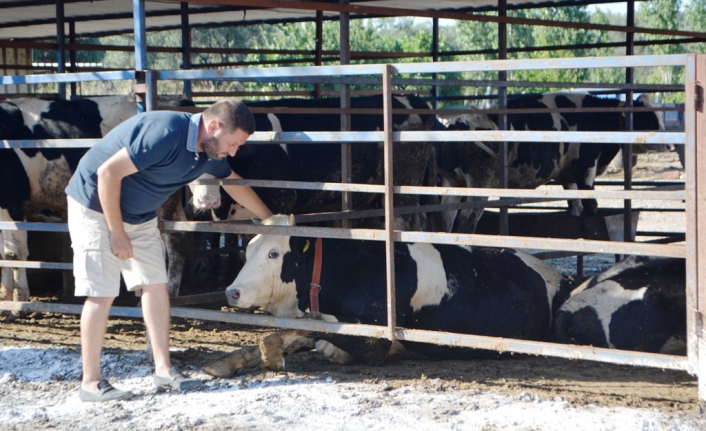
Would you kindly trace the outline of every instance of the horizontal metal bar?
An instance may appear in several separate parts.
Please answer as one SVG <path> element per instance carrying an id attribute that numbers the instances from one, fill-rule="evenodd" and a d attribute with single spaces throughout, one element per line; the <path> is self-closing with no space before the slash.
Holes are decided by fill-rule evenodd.
<path id="1" fill-rule="evenodd" d="M 28 222 L 0 222 L 0 230 L 19 230 L 34 231 L 57 232 L 68 232 L 68 225 L 65 223 L 50 223 Z"/>
<path id="2" fill-rule="evenodd" d="M 599 68 L 651 67 L 660 66 L 685 66 L 687 56 L 680 54 L 673 55 L 656 55 L 601 57 L 555 58 L 512 60 L 464 61 L 433 62 L 425 63 L 398 63 L 390 64 L 397 74 L 441 73 L 480 71 L 482 72 L 497 71 L 553 69 Z M 154 71 L 157 80 L 214 80 L 265 79 L 275 77 L 293 77 L 381 75 L 385 65 L 374 64 L 368 65 L 316 66 L 238 69 Z"/>
<path id="3" fill-rule="evenodd" d="M 683 186 L 673 186 L 676 188 L 663 187 L 647 190 L 586 190 L 536 189 L 506 189 L 484 188 L 409 186 L 395 186 L 393 189 L 395 194 L 407 194 L 430 195 L 496 197 L 511 198 L 516 197 L 557 200 L 562 199 L 586 199 L 590 198 L 611 199 L 679 200 L 684 200 L 686 196 Z M 384 193 L 384 186 L 376 185 L 351 183 L 309 182 L 242 179 L 201 179 L 191 184 L 217 185 L 248 185 L 252 187 L 275 188 L 291 188 L 311 190 L 346 191 L 373 193 Z"/>
<path id="4" fill-rule="evenodd" d="M 679 370 L 689 370 L 688 362 L 686 357 L 592 347 L 573 345 L 564 345 L 545 342 L 490 337 L 482 336 L 407 329 L 397 329 L 398 340 L 441 344 L 455 346 L 465 346 L 502 352 L 510 352 L 575 359 L 590 360 L 609 363 L 634 365 Z"/>
<path id="5" fill-rule="evenodd" d="M 528 237 L 449 233 L 415 232 L 405 232 L 395 231 L 395 241 L 435 243 L 443 244 L 484 246 L 488 247 L 547 250 L 559 250 L 608 254 L 631 254 L 649 256 L 674 257 L 684 258 L 686 254 L 685 245 L 660 245 L 632 242 L 628 243 L 578 239 L 538 238 Z M 263 226 L 229 221 L 221 222 L 185 222 L 163 221 L 165 231 L 210 232 L 277 235 L 385 241 L 385 231 L 376 229 L 353 229 L 293 226 Z"/>
<path id="6" fill-rule="evenodd" d="M 686 357 L 655 354 L 571 345 L 563 345 L 544 342 L 492 337 L 486 336 L 397 328 L 397 338 L 401 340 L 488 349 L 500 352 L 510 352 L 588 360 L 612 363 L 646 366 L 666 369 L 689 370 Z M 172 307 L 170 316 L 174 317 L 258 326 L 332 333 L 379 338 L 386 338 L 386 327 L 369 325 L 334 323 L 307 319 L 277 318 L 272 316 Z M 83 305 L 1 301 L 0 310 L 20 312 L 40 312 L 81 314 Z M 143 312 L 139 307 L 111 307 L 110 316 L 117 317 L 140 318 Z"/>
<path id="7" fill-rule="evenodd" d="M 576 143 L 614 143 L 659 145 L 660 144 L 683 144 L 685 134 L 681 132 L 562 132 L 540 131 L 409 131 L 407 132 L 393 132 L 393 141 L 398 142 L 465 142 L 484 141 L 537 142 L 542 141 Z M 384 132 L 255 132 L 248 140 L 248 144 L 294 143 L 327 144 L 345 142 L 372 142 L 376 143 L 384 141 Z M 89 148 L 101 140 L 98 139 L 53 139 L 49 140 L 1 140 L 0 148 Z"/>
<path id="8" fill-rule="evenodd" d="M 8 148 L 6 149 L 15 148 L 89 148 L 96 144 L 101 139 L 46 139 L 44 140 L 0 140 L 0 148 Z"/>
<path id="9" fill-rule="evenodd" d="M 393 132 L 393 141 L 398 142 L 430 142 L 434 141 L 449 142 L 468 142 L 481 141 L 494 142 L 498 141 L 519 142 L 538 142 L 543 141 L 573 143 L 614 143 L 637 144 L 683 144 L 686 135 L 682 132 L 572 132 L 540 131 L 485 131 L 417 131 Z M 322 143 L 320 144 L 343 142 L 383 142 L 385 132 L 303 132 L 256 132 L 248 139 L 248 143 Z"/>
<path id="10" fill-rule="evenodd" d="M 91 72 L 69 73 L 59 73 L 36 75 L 16 75 L 2 76 L 0 79 L 0 84 L 4 85 L 17 84 L 32 84 L 72 82 L 102 81 L 125 80 L 135 80 L 135 71 L 111 71 L 109 72 Z"/>
<path id="11" fill-rule="evenodd" d="M 2 260 L 0 260 L 0 267 L 20 268 L 41 269 L 71 270 L 73 269 L 73 265 L 70 263 L 46 262 L 30 261 Z"/>

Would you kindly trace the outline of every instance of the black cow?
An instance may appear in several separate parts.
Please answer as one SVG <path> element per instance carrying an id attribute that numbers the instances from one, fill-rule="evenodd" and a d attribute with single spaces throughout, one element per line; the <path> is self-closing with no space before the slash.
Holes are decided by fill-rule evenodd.
<path id="1" fill-rule="evenodd" d="M 581 190 L 592 190 L 596 176 L 603 173 L 620 149 L 620 144 L 592 144 L 548 142 L 516 143 L 509 143 L 508 158 L 508 184 L 510 188 L 535 188 L 554 180 L 563 184 L 565 188 L 577 188 Z M 482 143 L 441 143 L 436 146 L 438 167 L 447 182 L 464 184 L 468 187 L 491 188 L 498 186 L 498 142 Z M 581 112 L 577 113 L 508 113 L 507 118 L 508 130 L 564 131 L 625 131 L 625 116 L 619 112 Z M 625 105 L 619 99 L 594 96 L 580 92 L 566 92 L 508 98 L 507 109 L 572 108 L 615 108 Z M 472 115 L 463 115 L 448 125 L 450 130 L 488 130 L 497 129 L 498 115 L 484 115 L 478 112 Z M 659 115 L 653 112 L 633 112 L 633 131 L 664 130 Z M 457 230 L 461 232 L 473 232 L 483 210 L 465 210 L 460 213 Z M 585 199 L 581 203 L 575 202 L 572 208 L 572 215 L 594 215 L 598 212 L 595 199 Z M 652 151 L 670 151 L 673 146 L 636 144 L 631 147 L 636 154 Z M 649 100 L 642 95 L 635 100 L 634 107 L 650 106 Z"/>
<path id="2" fill-rule="evenodd" d="M 14 140 L 23 139 L 84 139 L 99 138 L 121 122 L 137 113 L 136 95 L 132 94 L 127 96 L 110 96 L 72 100 L 50 100 L 23 98 L 0 102 L 0 139 Z M 60 148 L 22 149 L 3 149 L 0 158 L 0 178 L 5 178 L 4 184 L 12 184 L 0 194 L 0 221 L 26 221 L 40 214 L 56 216 L 57 220 L 65 219 L 67 202 L 64 190 L 81 157 L 85 154 L 87 148 Z M 29 300 L 29 293 L 25 270 L 21 268 L 3 268 L 0 300 Z M 2 257 L 7 260 L 28 260 L 27 231 L 3 230 L 2 235 L 3 242 Z M 168 247 L 170 262 L 170 274 L 182 275 L 179 260 L 172 247 Z M 162 216 L 174 217 L 182 207 L 175 205 L 161 209 Z M 187 104 L 192 102 L 169 97 L 159 99 L 162 104 Z M 170 234 L 166 240 L 169 245 L 173 240 Z M 175 284 L 170 278 L 170 288 Z"/>
<path id="3" fill-rule="evenodd" d="M 336 144 L 297 144 L 284 145 L 245 145 L 234 158 L 229 157 L 232 169 L 245 178 L 321 182 L 341 182 L 341 161 L 340 146 Z M 301 214 L 313 212 L 341 211 L 340 193 L 320 190 L 279 190 L 256 188 L 256 192 L 274 212 Z M 340 131 L 340 114 L 321 114 L 279 113 L 275 114 L 255 114 L 257 131 Z M 394 143 L 394 181 L 396 185 L 423 185 L 431 159 L 431 146 L 423 143 Z M 354 183 L 373 184 L 382 184 L 384 178 L 382 145 L 377 143 L 353 143 L 352 148 L 352 179 Z M 253 108 L 266 108 L 275 107 L 332 109 L 340 107 L 340 99 L 336 98 L 320 99 L 288 99 L 246 103 Z M 393 119 L 394 130 L 434 130 L 434 117 L 430 115 L 394 114 Z M 351 131 L 372 131 L 383 130 L 383 116 L 379 114 L 352 114 L 351 119 Z M 204 209 L 215 207 L 221 202 L 219 189 L 205 188 L 194 188 L 194 205 Z M 393 109 L 429 109 L 427 103 L 415 96 L 398 96 L 393 98 Z M 382 208 L 378 195 L 368 193 L 354 193 L 354 209 Z M 382 96 L 351 98 L 351 108 L 383 108 Z M 423 230 L 428 228 L 426 218 L 420 215 L 406 218 L 399 227 L 413 230 Z M 413 206 L 418 204 L 418 197 L 398 194 L 395 198 L 395 206 Z M 223 194 L 224 208 L 217 218 L 226 220 L 229 212 L 237 212 L 229 205 L 233 202 Z M 239 218 L 249 218 L 250 214 L 244 213 Z"/>
<path id="4" fill-rule="evenodd" d="M 537 258 L 517 250 L 416 243 L 395 243 L 397 325 L 407 328 L 536 340 L 542 340 L 549 334 L 553 312 L 561 303 L 568 290 L 566 282 L 558 272 Z M 239 307 L 258 306 L 278 317 L 303 317 L 309 306 L 309 290 L 317 245 L 315 238 L 257 235 L 247 247 L 247 261 L 235 280 L 225 291 L 230 304 Z M 384 242 L 323 239 L 319 296 L 320 312 L 324 320 L 379 325 L 387 325 L 385 257 Z M 371 365 L 383 363 L 391 347 L 388 340 L 338 336 L 334 334 L 317 334 L 317 349 L 325 352 L 334 360 L 345 363 L 355 359 Z M 489 352 L 418 343 L 403 342 L 405 348 L 432 359 L 486 357 Z M 276 215 L 265 221 L 265 225 L 294 225 L 293 216 Z"/>
<path id="5" fill-rule="evenodd" d="M 554 337 L 560 343 L 588 345 L 599 347 L 684 355 L 686 351 L 686 291 L 684 259 L 631 256 L 599 275 L 591 278 L 578 287 L 556 313 Z"/>

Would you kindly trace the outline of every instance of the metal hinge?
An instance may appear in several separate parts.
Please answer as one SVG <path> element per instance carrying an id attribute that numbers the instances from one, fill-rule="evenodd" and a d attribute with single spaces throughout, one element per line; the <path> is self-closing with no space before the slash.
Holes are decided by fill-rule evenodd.
<path id="1" fill-rule="evenodd" d="M 704 87 L 698 83 L 696 83 L 695 86 L 694 92 L 695 96 L 694 105 L 696 110 L 700 112 L 703 112 L 704 108 Z"/>
<path id="2" fill-rule="evenodd" d="M 698 338 L 702 338 L 706 336 L 704 332 L 704 317 L 703 313 L 697 310 L 694 313 L 697 339 Z"/>

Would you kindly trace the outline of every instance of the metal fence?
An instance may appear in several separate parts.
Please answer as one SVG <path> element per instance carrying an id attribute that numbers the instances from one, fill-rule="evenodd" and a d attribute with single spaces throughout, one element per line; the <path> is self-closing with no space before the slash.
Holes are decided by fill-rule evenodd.
<path id="1" fill-rule="evenodd" d="M 388 303 L 388 326 L 339 324 L 196 310 L 173 309 L 172 314 L 176 316 L 259 325 L 414 341 L 625 364 L 684 370 L 699 376 L 699 397 L 706 400 L 706 345 L 703 332 L 703 314 L 706 307 L 706 281 L 700 264 L 705 258 L 698 252 L 704 242 L 699 212 L 704 204 L 697 199 L 698 191 L 706 189 L 703 177 L 698 176 L 697 166 L 706 166 L 706 156 L 697 151 L 706 145 L 706 123 L 703 104 L 703 84 L 706 80 L 706 55 L 668 55 L 664 56 L 628 56 L 622 57 L 427 63 L 230 70 L 203 70 L 157 71 L 144 73 L 147 110 L 156 107 L 156 83 L 160 80 L 240 80 L 263 81 L 283 79 L 322 83 L 362 77 L 379 79 L 383 95 L 384 131 L 366 132 L 256 132 L 249 140 L 251 144 L 382 142 L 384 146 L 385 181 L 382 185 L 251 180 L 214 181 L 220 184 L 244 184 L 260 187 L 285 187 L 384 194 L 385 229 L 368 229 L 262 226 L 231 222 L 164 222 L 165 229 L 172 231 L 209 231 L 248 234 L 256 233 L 385 241 Z M 687 357 L 664 355 L 451 333 L 405 329 L 395 325 L 395 265 L 393 257 L 395 241 L 419 242 L 601 253 L 630 254 L 686 258 L 687 265 Z M 658 67 L 680 66 L 685 68 L 685 126 L 683 132 L 560 132 L 538 131 L 435 131 L 393 132 L 392 127 L 392 94 L 396 76 L 417 76 L 427 74 L 545 69 Z M 684 144 L 686 178 L 684 189 L 662 188 L 637 190 L 561 191 L 532 190 L 405 186 L 393 186 L 392 166 L 393 142 L 429 142 L 433 141 L 458 142 L 486 141 L 611 143 Z M 579 239 L 558 239 L 427 232 L 410 232 L 394 230 L 394 194 L 481 196 L 504 199 L 569 199 L 602 198 L 629 201 L 633 199 L 677 200 L 686 202 L 687 223 L 685 244 L 622 243 Z M 100 79 L 132 79 L 124 72 L 8 77 L 2 77 L 2 84 L 49 82 L 70 82 Z M 91 146 L 95 141 L 56 140 L 52 141 L 2 141 L 6 148 Z M 1 303 L 0 309 L 50 311 L 50 305 Z M 19 223 L 0 223 L 2 229 L 27 229 L 34 225 Z M 3 261 L 2 266 L 18 266 L 17 262 Z M 627 107 L 618 109 L 628 113 L 639 109 Z M 343 153 L 343 166 L 350 162 Z M 339 213 L 341 219 L 351 216 Z"/>

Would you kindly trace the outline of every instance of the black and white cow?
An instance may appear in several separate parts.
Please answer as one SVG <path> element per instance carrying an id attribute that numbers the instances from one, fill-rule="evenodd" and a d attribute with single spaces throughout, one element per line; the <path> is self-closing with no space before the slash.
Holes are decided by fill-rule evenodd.
<path id="1" fill-rule="evenodd" d="M 13 140 L 36 139 L 84 139 L 99 138 L 123 121 L 137 113 L 137 104 L 135 94 L 124 96 L 110 96 L 71 100 L 47 100 L 31 98 L 12 99 L 0 102 L 0 139 Z M 88 148 L 46 148 L 24 149 L 15 148 L 0 150 L 0 178 L 5 178 L 4 184 L 11 184 L 0 195 L 0 221 L 25 221 L 41 214 L 51 214 L 65 220 L 67 200 L 64 190 L 81 157 L 85 154 Z M 2 268 L 2 284 L 0 288 L 0 300 L 29 300 L 29 293 L 25 270 L 21 268 Z M 3 245 L 2 258 L 8 260 L 28 260 L 27 231 L 5 230 L 1 233 Z M 169 104 L 178 105 L 192 102 L 168 97 L 159 99 L 163 105 Z M 170 214 L 178 209 L 174 205 L 170 210 Z"/>
<path id="2" fill-rule="evenodd" d="M 566 189 L 592 190 L 596 176 L 603 174 L 620 149 L 620 144 L 609 144 L 545 142 L 518 143 L 511 142 L 508 151 L 508 184 L 510 188 L 535 188 L 554 180 L 563 184 Z M 481 143 L 441 143 L 436 146 L 439 171 L 447 177 L 447 182 L 460 182 L 468 187 L 493 188 L 498 186 L 498 142 Z M 622 112 L 597 112 L 540 113 L 508 113 L 507 126 L 509 130 L 566 131 L 625 131 L 625 118 Z M 617 108 L 625 104 L 616 98 L 599 97 L 582 92 L 561 92 L 536 95 L 528 95 L 508 98 L 507 109 L 588 108 Z M 477 112 L 457 118 L 448 125 L 449 130 L 490 130 L 497 129 L 498 116 Z M 633 131 L 664 130 L 660 116 L 653 112 L 633 112 Z M 460 213 L 456 229 L 460 232 L 473 232 L 483 210 L 465 210 Z M 572 206 L 572 215 L 595 215 L 598 209 L 595 199 L 586 199 Z M 673 146 L 636 144 L 631 147 L 635 154 L 673 150 Z M 651 107 L 648 97 L 640 96 L 634 102 L 635 107 Z"/>
<path id="3" fill-rule="evenodd" d="M 326 182 L 341 182 L 341 159 L 340 146 L 336 144 L 297 144 L 284 145 L 246 145 L 233 157 L 229 157 L 232 169 L 245 178 L 254 179 Z M 286 190 L 255 188 L 265 203 L 275 212 L 300 214 L 315 212 L 341 211 L 340 192 L 317 190 Z M 257 131 L 340 131 L 340 114 L 311 114 L 291 112 L 293 113 L 255 113 Z M 418 143 L 394 143 L 394 181 L 396 185 L 423 185 L 429 168 L 432 151 L 430 144 Z M 354 183 L 373 184 L 382 184 L 384 178 L 382 145 L 378 143 L 353 143 L 352 148 L 352 179 Z M 340 107 L 340 98 L 319 99 L 287 99 L 246 103 L 250 108 L 271 108 L 275 107 L 335 109 Z M 394 131 L 434 130 L 434 119 L 433 115 L 395 114 L 393 118 Z M 351 131 L 374 131 L 383 130 L 383 116 L 379 114 L 351 114 Z M 194 205 L 203 209 L 217 206 L 221 201 L 218 188 L 198 187 L 194 189 Z M 418 97 L 409 95 L 393 97 L 393 109 L 429 109 L 428 104 Z M 353 197 L 353 208 L 358 209 L 382 208 L 379 196 L 369 193 L 355 193 Z M 352 97 L 351 107 L 357 109 L 383 109 L 382 96 Z M 397 221 L 399 227 L 411 230 L 424 230 L 427 226 L 426 218 L 422 216 L 411 216 Z M 239 214 L 235 218 L 249 218 L 251 214 L 235 211 L 228 197 L 223 196 L 224 208 L 217 218 L 227 218 L 229 212 Z M 413 206 L 418 204 L 418 197 L 409 195 L 395 195 L 395 206 Z"/>
<path id="4" fill-rule="evenodd" d="M 588 345 L 599 347 L 682 355 L 686 354 L 686 291 L 684 259 L 631 256 L 603 273 L 588 280 L 571 293 L 570 297 L 560 308 L 555 317 L 554 338 L 561 343 Z"/>
<path id="5" fill-rule="evenodd" d="M 395 243 L 397 325 L 406 328 L 535 340 L 541 340 L 549 335 L 553 313 L 568 293 L 567 283 L 558 272 L 537 258 L 517 250 L 417 243 Z M 309 307 L 309 292 L 317 245 L 316 239 L 285 236 L 259 235 L 252 239 L 247 249 L 247 261 L 235 280 L 226 290 L 229 304 L 239 307 L 258 306 L 278 317 L 303 317 Z M 319 310 L 325 320 L 376 325 L 387 325 L 384 242 L 323 239 L 320 280 Z M 332 334 L 317 334 L 317 349 L 328 354 L 331 359 L 345 364 L 353 359 L 372 365 L 382 363 L 391 347 L 389 340 L 339 336 Z M 489 352 L 418 343 L 403 342 L 404 347 L 413 352 L 437 359 L 450 357 L 461 358 L 486 357 Z M 294 225 L 294 216 L 276 215 L 265 221 L 265 225 Z"/>

